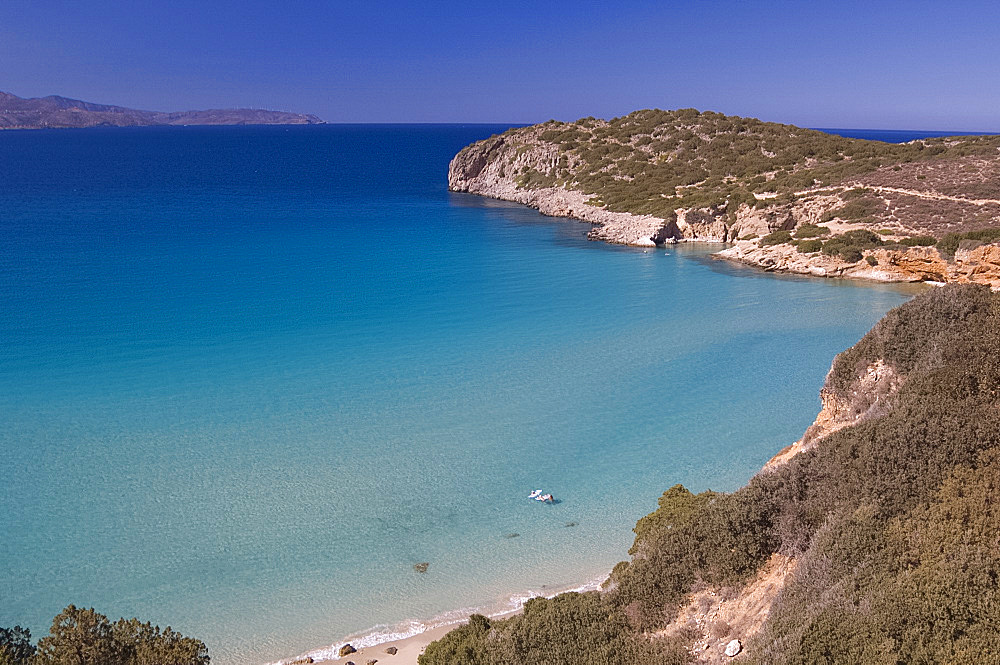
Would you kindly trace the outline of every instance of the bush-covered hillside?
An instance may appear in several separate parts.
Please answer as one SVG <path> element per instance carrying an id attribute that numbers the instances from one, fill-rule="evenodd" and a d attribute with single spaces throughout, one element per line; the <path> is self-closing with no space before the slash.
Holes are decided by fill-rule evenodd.
<path id="1" fill-rule="evenodd" d="M 858 345 L 837 357 L 826 388 L 847 403 L 871 404 L 856 393 L 873 366 L 890 366 L 902 385 L 854 425 L 834 433 L 773 471 L 762 473 L 736 493 L 694 495 L 678 485 L 665 492 L 656 511 L 638 523 L 631 560 L 617 565 L 605 591 L 530 601 L 523 615 L 499 622 L 478 618 L 427 648 L 420 665 L 547 663 L 688 663 L 690 635 L 674 630 L 659 636 L 690 592 L 697 589 L 739 590 L 775 552 L 798 561 L 756 635 L 726 635 L 744 640 L 746 661 L 762 664 L 837 663 L 979 663 L 1000 653 L 1000 502 L 996 501 L 1000 487 L 1000 296 L 978 286 L 948 286 L 925 294 L 888 314 Z"/>
<path id="2" fill-rule="evenodd" d="M 521 187 L 532 188 L 560 185 L 592 195 L 592 203 L 611 210 L 668 217 L 674 210 L 727 205 L 732 212 L 742 203 L 766 208 L 776 198 L 756 198 L 788 194 L 820 184 L 835 184 L 847 178 L 870 173 L 882 166 L 934 159 L 973 156 L 997 156 L 1000 136 L 975 136 L 929 139 L 901 145 L 845 138 L 809 129 L 692 109 L 674 111 L 644 110 L 607 121 L 587 117 L 571 123 L 553 122 L 510 130 L 501 137 L 516 144 L 554 146 L 559 157 L 543 168 L 525 166 L 517 178 Z"/>

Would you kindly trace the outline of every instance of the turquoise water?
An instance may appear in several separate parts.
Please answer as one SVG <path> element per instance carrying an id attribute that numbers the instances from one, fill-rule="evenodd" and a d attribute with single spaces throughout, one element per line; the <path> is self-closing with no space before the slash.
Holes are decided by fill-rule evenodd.
<path id="1" fill-rule="evenodd" d="M 817 393 L 834 354 L 854 343 L 884 312 L 908 299 L 911 289 L 770 276 L 707 259 L 708 246 L 642 251 L 587 242 L 584 224 L 546 218 L 522 207 L 445 191 L 446 162 L 462 145 L 502 129 L 485 126 L 193 128 L 0 133 L 0 455 L 0 625 L 23 624 L 42 636 L 52 616 L 69 603 L 156 622 L 204 639 L 219 664 L 260 663 L 335 643 L 346 635 L 412 620 L 430 620 L 453 608 L 500 608 L 525 592 L 542 593 L 595 579 L 625 556 L 634 523 L 670 484 L 729 491 L 743 484 L 769 457 L 799 436 L 819 409 Z M 562 502 L 546 507 L 525 498 L 537 486 L 555 494 Z"/>

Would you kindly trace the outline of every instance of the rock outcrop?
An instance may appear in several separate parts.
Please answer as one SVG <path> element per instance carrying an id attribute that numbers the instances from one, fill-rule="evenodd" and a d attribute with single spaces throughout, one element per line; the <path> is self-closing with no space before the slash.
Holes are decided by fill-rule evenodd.
<path id="1" fill-rule="evenodd" d="M 987 284 L 995 290 L 1000 289 L 1000 244 L 990 243 L 967 248 L 960 247 L 955 256 L 955 264 L 948 274 L 949 280 L 961 283 L 972 283 Z"/>
<path id="2" fill-rule="evenodd" d="M 558 152 L 550 144 L 513 142 L 501 135 L 465 148 L 453 159 L 449 167 L 448 183 L 451 191 L 466 192 L 523 204 L 536 208 L 544 215 L 573 218 L 596 225 L 587 237 L 611 243 L 644 246 L 653 246 L 664 241 L 672 232 L 666 229 L 668 221 L 656 217 L 613 212 L 588 204 L 588 197 L 580 192 L 559 187 L 527 188 L 519 186 L 517 178 L 526 169 L 548 169 L 559 159 Z"/>
<path id="3" fill-rule="evenodd" d="M 762 246 L 754 241 L 738 241 L 734 245 L 714 254 L 717 258 L 735 261 L 769 271 L 828 277 L 838 277 L 886 282 L 980 283 L 1000 290 L 1000 243 L 979 244 L 957 251 L 951 262 L 935 247 L 876 248 L 865 251 L 863 259 L 852 263 L 841 258 L 820 253 L 803 254 L 789 244 Z"/>

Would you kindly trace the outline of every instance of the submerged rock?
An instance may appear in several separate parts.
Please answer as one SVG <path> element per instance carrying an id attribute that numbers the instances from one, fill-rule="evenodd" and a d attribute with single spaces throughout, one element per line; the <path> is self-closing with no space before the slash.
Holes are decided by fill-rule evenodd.
<path id="1" fill-rule="evenodd" d="M 508 533 L 504 535 L 504 538 L 510 539 L 519 537 L 521 535 L 518 533 Z"/>
<path id="2" fill-rule="evenodd" d="M 565 527 L 574 527 L 578 525 L 578 523 L 574 522 L 567 522 L 566 524 L 565 522 Z"/>
<path id="3" fill-rule="evenodd" d="M 419 573 L 426 573 L 429 567 L 429 562 L 421 562 L 413 565 L 414 570 Z"/>

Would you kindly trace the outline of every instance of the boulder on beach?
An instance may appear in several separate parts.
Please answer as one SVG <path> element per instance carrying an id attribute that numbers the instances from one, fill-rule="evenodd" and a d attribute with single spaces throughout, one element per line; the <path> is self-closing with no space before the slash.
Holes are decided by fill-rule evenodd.
<path id="1" fill-rule="evenodd" d="M 349 643 L 344 645 L 339 649 L 338 654 L 339 658 L 356 652 L 356 649 Z"/>
<path id="2" fill-rule="evenodd" d="M 426 573 L 429 567 L 429 562 L 421 562 L 413 565 L 414 570 L 419 573 Z"/>
<path id="3" fill-rule="evenodd" d="M 385 651 L 387 654 L 392 655 L 396 655 L 398 651 L 398 649 L 394 646 L 389 646 Z"/>

